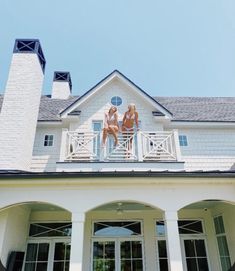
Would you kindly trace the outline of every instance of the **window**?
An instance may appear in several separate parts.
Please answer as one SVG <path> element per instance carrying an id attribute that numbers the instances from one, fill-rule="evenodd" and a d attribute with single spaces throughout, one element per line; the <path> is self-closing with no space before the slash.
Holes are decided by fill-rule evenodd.
<path id="1" fill-rule="evenodd" d="M 231 262 L 228 248 L 224 225 L 222 216 L 218 216 L 214 218 L 215 231 L 216 231 L 217 242 L 219 250 L 220 259 L 222 271 L 226 271 L 230 269 L 231 267 Z"/>
<path id="2" fill-rule="evenodd" d="M 122 100 L 119 96 L 115 96 L 111 98 L 111 104 L 115 106 L 118 106 L 122 104 Z"/>
<path id="3" fill-rule="evenodd" d="M 53 146 L 53 142 L 54 136 L 52 135 L 45 135 L 44 140 L 44 146 Z"/>
<path id="4" fill-rule="evenodd" d="M 188 146 L 188 142 L 187 137 L 186 135 L 179 135 L 179 140 L 180 146 Z"/>
<path id="5" fill-rule="evenodd" d="M 34 224 L 30 224 L 29 236 L 32 237 L 52 237 L 67 236 L 71 236 L 72 224 L 70 223 L 32 223 Z"/>
<path id="6" fill-rule="evenodd" d="M 141 235 L 141 222 L 137 221 L 107 221 L 103 222 L 98 222 L 94 223 L 94 236 L 126 236 Z"/>
<path id="7" fill-rule="evenodd" d="M 167 245 L 166 242 L 166 232 L 165 225 L 164 221 L 157 221 L 156 224 L 157 245 L 158 262 L 159 270 L 162 271 L 167 271 L 169 270 L 168 265 Z"/>

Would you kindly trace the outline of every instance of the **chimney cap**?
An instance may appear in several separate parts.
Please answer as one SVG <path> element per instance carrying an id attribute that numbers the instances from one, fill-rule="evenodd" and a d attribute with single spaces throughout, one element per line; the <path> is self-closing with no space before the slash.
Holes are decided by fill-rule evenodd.
<path id="1" fill-rule="evenodd" d="M 72 84 L 70 72 L 56 71 L 54 73 L 53 81 L 60 81 L 67 82 L 69 83 L 70 91 L 71 93 L 72 88 Z"/>
<path id="2" fill-rule="evenodd" d="M 43 72 L 44 74 L 45 69 L 46 61 L 41 47 L 39 39 L 16 39 L 15 42 L 13 53 L 36 53 L 38 56 L 39 61 Z"/>

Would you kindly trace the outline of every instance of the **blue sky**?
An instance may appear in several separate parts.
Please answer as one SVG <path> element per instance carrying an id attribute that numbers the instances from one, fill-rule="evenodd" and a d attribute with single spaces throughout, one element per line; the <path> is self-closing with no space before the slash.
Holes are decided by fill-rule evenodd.
<path id="1" fill-rule="evenodd" d="M 78 95 L 82 94 L 115 69 L 119 70 L 152 96 L 235 96 L 235 0 L 229 0 L 133 0 L 87 0 L 83 1 L 79 0 L 42 0 L 38 1 L 28 0 L 1 0 L 0 17 L 0 92 L 2 93 L 5 87 L 15 38 L 39 38 L 47 61 L 43 94 L 50 94 L 54 70 L 71 71 L 73 86 L 73 94 Z"/>

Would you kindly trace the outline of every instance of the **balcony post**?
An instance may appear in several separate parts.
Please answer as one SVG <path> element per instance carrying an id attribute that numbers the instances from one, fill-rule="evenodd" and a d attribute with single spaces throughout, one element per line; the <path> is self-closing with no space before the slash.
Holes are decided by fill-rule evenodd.
<path id="1" fill-rule="evenodd" d="M 60 153 L 60 157 L 59 161 L 62 162 L 64 162 L 66 158 L 66 148 L 68 148 L 67 143 L 67 136 L 68 130 L 67 128 L 63 128 L 62 131 L 61 138 Z"/>
<path id="2" fill-rule="evenodd" d="M 181 161 L 182 160 L 181 156 L 181 152 L 180 148 L 179 141 L 178 129 L 174 129 L 173 131 L 174 141 L 175 145 L 174 143 L 175 146 L 176 156 L 177 161 Z"/>
<path id="3" fill-rule="evenodd" d="M 141 131 L 137 131 L 137 145 L 138 157 L 138 161 L 141 162 L 143 161 L 143 148 L 142 150 L 143 146 L 142 145 L 143 141 L 142 143 L 142 138 Z"/>

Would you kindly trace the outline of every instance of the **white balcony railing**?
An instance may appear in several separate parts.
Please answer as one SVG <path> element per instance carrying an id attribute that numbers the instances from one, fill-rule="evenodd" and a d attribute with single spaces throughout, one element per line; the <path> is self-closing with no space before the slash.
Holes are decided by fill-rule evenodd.
<path id="1" fill-rule="evenodd" d="M 161 161 L 176 161 L 180 160 L 180 151 L 177 132 L 176 130 L 168 132 L 140 131 L 132 133 L 120 133 L 118 136 L 119 141 L 117 146 L 114 146 L 112 136 L 108 137 L 106 146 L 102 147 L 101 143 L 102 137 L 102 132 L 87 132 L 83 133 L 75 131 L 65 131 L 62 142 L 63 141 L 65 145 L 61 150 L 63 153 L 61 157 L 63 161 L 108 161 Z"/>

